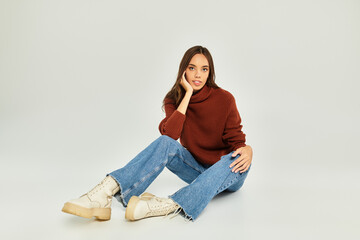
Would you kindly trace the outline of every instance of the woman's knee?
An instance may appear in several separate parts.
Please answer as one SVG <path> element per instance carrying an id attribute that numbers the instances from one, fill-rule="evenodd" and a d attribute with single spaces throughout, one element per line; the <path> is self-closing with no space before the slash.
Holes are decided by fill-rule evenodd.
<path id="1" fill-rule="evenodd" d="M 236 192 L 238 190 L 243 186 L 244 182 L 247 177 L 248 173 L 250 169 L 250 166 L 245 172 L 241 173 L 239 172 L 235 174 L 237 174 L 236 181 L 227 188 L 226 191 L 231 192 Z"/>
<path id="2" fill-rule="evenodd" d="M 166 135 L 162 135 L 158 137 L 157 141 L 163 142 L 167 142 L 165 143 L 170 142 L 177 142 L 176 140 Z"/>
<path id="3" fill-rule="evenodd" d="M 226 155 L 221 156 L 220 160 L 216 163 L 215 164 L 219 166 L 220 168 L 220 166 L 226 171 L 231 171 L 232 168 L 230 168 L 231 163 L 236 160 L 239 156 L 240 155 L 233 157 L 232 158 L 232 153 L 234 152 L 232 152 Z"/>
<path id="4" fill-rule="evenodd" d="M 158 147 L 170 147 L 173 143 L 175 140 L 170 137 L 166 135 L 162 135 L 160 136 L 156 139 L 153 141 L 151 145 L 156 145 Z"/>

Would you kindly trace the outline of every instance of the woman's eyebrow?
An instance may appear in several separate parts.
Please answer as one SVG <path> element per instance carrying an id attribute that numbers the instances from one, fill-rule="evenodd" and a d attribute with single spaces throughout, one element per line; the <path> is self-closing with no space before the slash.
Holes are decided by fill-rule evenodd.
<path id="1" fill-rule="evenodd" d="M 210 67 L 208 65 L 204 65 L 203 67 Z M 192 64 L 188 64 L 194 66 L 196 67 L 196 65 Z"/>

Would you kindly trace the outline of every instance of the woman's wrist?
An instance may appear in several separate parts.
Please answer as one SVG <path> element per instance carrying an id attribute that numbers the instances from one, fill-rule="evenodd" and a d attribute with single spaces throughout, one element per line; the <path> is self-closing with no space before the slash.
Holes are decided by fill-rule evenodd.
<path id="1" fill-rule="evenodd" d="M 192 95 L 192 91 L 186 91 L 186 92 L 180 104 L 177 109 L 180 112 L 185 115 L 186 113 L 187 108 L 190 101 Z"/>
<path id="2" fill-rule="evenodd" d="M 193 93 L 193 88 L 186 90 L 185 94 L 187 94 L 192 95 Z"/>

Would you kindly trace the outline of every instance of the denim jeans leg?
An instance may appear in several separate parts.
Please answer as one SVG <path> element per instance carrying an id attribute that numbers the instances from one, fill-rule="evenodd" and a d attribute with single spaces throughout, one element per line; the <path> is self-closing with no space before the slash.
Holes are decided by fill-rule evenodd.
<path id="1" fill-rule="evenodd" d="M 165 166 L 175 173 L 179 174 L 184 181 L 189 182 L 196 178 L 203 170 L 199 164 L 196 164 L 195 160 L 187 149 L 186 149 L 177 141 L 165 135 L 162 135 L 154 141 L 134 158 L 123 167 L 108 174 L 106 176 L 110 175 L 119 183 L 120 191 L 116 193 L 114 197 L 126 207 L 130 198 L 135 195 L 137 196 L 144 192 L 147 188 L 163 170 Z"/>
<path id="2" fill-rule="evenodd" d="M 189 151 L 185 148 L 183 146 L 180 150 L 180 154 L 178 158 L 173 159 L 173 160 L 168 162 L 166 166 L 169 170 L 175 174 L 181 179 L 187 183 L 189 184 L 195 180 L 200 174 L 206 170 L 206 168 L 196 161 Z"/>
<path id="3" fill-rule="evenodd" d="M 232 172 L 229 166 L 233 161 L 240 156 L 233 157 L 231 156 L 233 152 L 229 153 L 229 154 L 222 156 L 220 160 L 200 174 L 192 183 L 185 187 L 181 189 L 169 197 L 179 204 L 185 213 L 186 217 L 192 220 L 195 220 L 207 205 L 214 196 L 228 188 L 236 184 L 241 187 L 242 186 L 249 171 L 249 170 L 243 173 L 236 173 Z"/>
<path id="4" fill-rule="evenodd" d="M 241 188 L 243 186 L 245 178 L 246 178 L 248 172 L 250 171 L 251 167 L 252 164 L 251 163 L 247 171 L 242 174 L 247 174 L 244 176 L 242 176 L 241 180 L 240 178 L 236 181 L 230 182 L 230 183 L 226 185 L 230 187 L 225 188 L 224 192 L 235 192 Z"/>

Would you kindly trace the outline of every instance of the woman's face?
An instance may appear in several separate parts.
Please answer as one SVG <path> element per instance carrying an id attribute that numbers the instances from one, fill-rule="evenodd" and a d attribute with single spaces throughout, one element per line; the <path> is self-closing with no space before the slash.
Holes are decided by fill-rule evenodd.
<path id="1" fill-rule="evenodd" d="M 199 91 L 205 84 L 207 80 L 209 73 L 209 65 L 208 61 L 204 55 L 202 54 L 195 54 L 192 58 L 189 64 L 186 69 L 186 73 L 185 75 L 186 79 L 190 84 L 195 92 Z"/>

